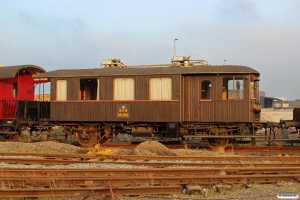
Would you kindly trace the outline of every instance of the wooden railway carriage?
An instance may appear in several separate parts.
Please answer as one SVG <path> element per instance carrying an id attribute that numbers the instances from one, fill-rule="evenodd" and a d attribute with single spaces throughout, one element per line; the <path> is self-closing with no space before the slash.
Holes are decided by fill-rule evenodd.
<path id="1" fill-rule="evenodd" d="M 33 65 L 19 65 L 15 66 L 10 66 L 0 67 L 0 134 L 4 140 L 8 141 L 12 141 L 16 140 L 21 131 L 28 126 L 29 121 L 37 120 L 37 110 L 38 108 L 33 101 L 34 101 L 34 89 L 35 85 L 41 82 L 38 80 L 34 80 L 32 76 L 45 72 L 45 70 L 40 67 Z"/>
<path id="2" fill-rule="evenodd" d="M 176 138 L 188 135 L 200 136 L 211 144 L 217 141 L 213 138 L 217 135 L 228 135 L 232 134 L 249 135 L 253 134 L 254 123 L 260 120 L 259 87 L 258 89 L 259 72 L 251 68 L 243 66 L 213 66 L 201 61 L 192 61 L 187 57 L 176 56 L 170 65 L 145 65 L 138 68 L 126 66 L 117 59 L 108 60 L 103 62 L 106 67 L 93 69 L 81 69 L 59 70 L 49 72 L 38 75 L 34 78 L 51 79 L 51 108 L 50 121 L 54 121 L 65 128 L 65 133 L 74 134 L 80 143 L 87 146 L 94 145 L 98 139 L 102 143 L 114 134 L 121 133 L 130 133 L 135 136 L 163 136 L 167 138 Z"/>

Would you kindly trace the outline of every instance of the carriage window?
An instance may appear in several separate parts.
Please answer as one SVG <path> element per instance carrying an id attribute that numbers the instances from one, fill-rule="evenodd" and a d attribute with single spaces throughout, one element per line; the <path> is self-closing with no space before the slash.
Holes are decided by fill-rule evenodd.
<path id="1" fill-rule="evenodd" d="M 132 78 L 118 78 L 114 79 L 114 100 L 134 100 L 135 98 L 135 90 L 134 79 Z"/>
<path id="2" fill-rule="evenodd" d="M 92 79 L 80 79 L 80 94 L 79 99 L 82 100 L 99 100 L 99 80 L 95 78 L 90 78 Z"/>
<path id="3" fill-rule="evenodd" d="M 237 76 L 225 76 L 223 80 L 222 97 L 222 99 L 243 99 L 244 97 L 244 82 L 243 77 Z"/>
<path id="4" fill-rule="evenodd" d="M 256 77 L 254 76 L 250 76 L 250 97 L 251 99 L 260 98 L 256 96 L 258 95 L 256 94 L 259 94 L 258 90 L 257 92 L 258 88 L 258 81 L 254 81 L 256 80 Z"/>
<path id="5" fill-rule="evenodd" d="M 250 80 L 250 98 L 255 98 L 255 86 L 254 81 Z"/>
<path id="6" fill-rule="evenodd" d="M 201 99 L 211 99 L 211 81 L 207 80 L 203 80 L 205 81 L 202 81 L 201 86 Z"/>
<path id="7" fill-rule="evenodd" d="M 172 82 L 171 78 L 151 78 L 150 81 L 150 100 L 171 100 L 172 98 Z"/>
<path id="8" fill-rule="evenodd" d="M 62 101 L 66 101 L 67 99 L 67 81 L 65 80 L 57 80 L 57 85 L 56 89 L 57 91 L 56 96 L 56 100 Z"/>
<path id="9" fill-rule="evenodd" d="M 17 97 L 18 95 L 18 84 L 17 83 L 13 83 L 13 97 Z"/>

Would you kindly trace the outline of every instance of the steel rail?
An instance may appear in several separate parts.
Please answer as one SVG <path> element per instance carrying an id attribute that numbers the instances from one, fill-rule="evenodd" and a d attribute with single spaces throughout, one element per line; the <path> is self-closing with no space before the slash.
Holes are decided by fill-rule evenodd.
<path id="1" fill-rule="evenodd" d="M 300 181 L 300 174 L 278 174 L 264 175 L 266 174 L 258 175 L 207 175 L 183 176 L 185 175 L 177 176 L 153 176 L 150 174 L 143 176 L 131 176 L 115 177 L 111 176 L 99 177 L 53 177 L 13 177 L 1 178 L 2 185 L 7 185 L 7 187 L 18 188 L 46 187 L 55 188 L 60 187 L 69 188 L 76 187 L 74 188 L 83 187 L 104 187 L 110 184 L 117 187 L 139 186 L 153 186 L 157 185 L 161 186 L 172 185 L 178 185 L 215 184 L 228 183 L 226 184 L 247 183 L 273 183 L 279 181 Z"/>
<path id="2" fill-rule="evenodd" d="M 31 165 L 35 164 L 46 165 L 50 166 L 53 165 L 68 165 L 78 163 L 89 164 L 93 163 L 94 164 L 117 164 L 124 165 L 145 166 L 156 167 L 160 168 L 165 167 L 192 167 L 190 166 L 197 167 L 245 167 L 249 166 L 262 167 L 296 167 L 296 166 L 300 167 L 300 162 L 292 160 L 293 156 L 289 161 L 265 161 L 261 159 L 257 160 L 248 161 L 236 160 L 224 160 L 210 161 L 212 160 L 204 161 L 200 161 L 178 160 L 177 161 L 167 160 L 158 161 L 152 160 L 141 161 L 139 160 L 124 160 L 126 161 L 110 159 L 79 160 L 73 159 L 69 160 L 58 158 L 59 159 L 31 158 L 7 157 L 4 158 L 0 158 L 0 162 L 4 162 L 10 164 L 20 164 Z"/>
<path id="3" fill-rule="evenodd" d="M 82 187 L 74 188 L 35 188 L 11 189 L 0 189 L 0 196 L 5 198 L 22 197 L 58 197 L 69 196 L 88 195 L 92 196 L 105 195 L 110 196 L 135 195 L 164 194 L 181 194 L 181 186 L 150 186 L 128 187 L 121 187 L 111 186 L 112 192 L 110 191 L 110 187 L 106 186 L 107 187 L 80 188 Z"/>
<path id="4" fill-rule="evenodd" d="M 272 162 L 267 162 L 259 160 L 257 161 L 247 162 L 233 161 L 227 160 L 218 162 L 208 161 L 203 162 L 199 161 L 186 162 L 182 161 L 176 161 L 178 162 L 170 161 L 132 161 L 111 160 L 109 159 L 100 161 L 96 160 L 81 160 L 73 159 L 69 160 L 58 158 L 59 159 L 31 158 L 8 157 L 2 158 L 0 156 L 0 162 L 4 162 L 10 164 L 22 164 L 31 165 L 35 164 L 46 165 L 50 166 L 53 165 L 68 165 L 76 163 L 92 164 L 118 164 L 123 165 L 146 166 L 157 167 L 161 168 L 164 167 L 177 166 L 184 167 L 188 166 L 201 167 L 208 167 L 206 166 L 215 167 L 245 167 L 249 166 L 262 167 L 274 167 L 278 166 L 285 167 L 299 166 L 300 164 L 299 162 L 285 162 L 281 161 L 277 162 L 276 161 Z"/>
<path id="5" fill-rule="evenodd" d="M 6 156 L 0 157 L 0 162 L 4 162 L 12 164 L 30 164 L 53 165 L 62 164 L 66 165 L 76 163 L 112 163 L 127 164 L 140 165 L 146 164 L 152 166 L 160 167 L 168 165 L 170 166 L 172 164 L 160 164 L 164 161 L 170 161 L 177 165 L 182 161 L 182 165 L 189 165 L 184 162 L 185 161 L 202 162 L 203 164 L 199 163 L 190 165 L 206 165 L 213 164 L 217 165 L 226 164 L 230 165 L 235 163 L 243 165 L 252 164 L 267 164 L 267 162 L 279 162 L 286 165 L 292 164 L 296 165 L 300 163 L 300 157 L 298 156 L 239 156 L 180 156 L 143 156 L 121 155 L 100 155 L 94 156 L 89 159 L 75 159 L 71 157 L 67 157 L 62 158 L 59 154 L 58 157 L 32 158 L 26 158 L 10 156 Z M 153 162 L 154 161 L 162 161 L 158 164 Z M 277 163 L 271 163 L 274 164 L 279 164 Z"/>
<path id="6" fill-rule="evenodd" d="M 121 160 L 119 159 L 126 160 L 178 160 L 183 160 L 204 161 L 234 161 L 232 160 L 239 161 L 256 161 L 260 160 L 269 161 L 292 161 L 296 162 L 300 161 L 300 156 L 255 156 L 257 155 L 251 156 L 221 156 L 170 156 L 152 156 L 132 155 L 97 155 L 97 158 L 104 159 L 108 159 Z"/>
<path id="7" fill-rule="evenodd" d="M 104 154 L 100 155 L 96 154 L 62 154 L 56 153 L 58 154 L 40 153 L 21 153 L 17 152 L 13 153 L 4 153 L 0 153 L 4 158 L 7 156 L 31 156 L 44 157 L 49 160 L 54 159 L 60 158 L 66 160 L 75 160 L 79 161 L 90 160 L 96 161 L 96 159 L 103 160 L 107 159 L 118 160 L 175 160 L 179 161 L 182 160 L 205 161 L 234 161 L 232 160 L 241 161 L 256 161 L 260 160 L 269 161 L 291 161 L 296 162 L 300 161 L 300 156 L 262 156 L 258 155 L 240 156 L 234 156 L 236 155 L 228 156 L 200 156 L 154 156 L 132 155 L 114 155 Z"/>
<path id="8" fill-rule="evenodd" d="M 48 169 L 34 168 L 28 168 L 24 169 L 16 168 L 0 168 L 0 178 L 19 176 L 26 177 L 67 177 L 102 177 L 111 176 L 115 177 L 136 176 L 145 176 L 149 175 L 154 176 L 185 176 L 208 175 L 217 175 L 221 173 L 229 175 L 232 174 L 238 175 L 265 174 L 282 174 L 286 173 L 293 174 L 300 176 L 300 166 L 296 167 L 263 167 L 259 168 L 255 167 L 227 167 L 211 168 L 207 167 L 201 168 L 125 168 L 127 169 L 121 168 L 79 168 L 58 169 L 52 168 Z"/>

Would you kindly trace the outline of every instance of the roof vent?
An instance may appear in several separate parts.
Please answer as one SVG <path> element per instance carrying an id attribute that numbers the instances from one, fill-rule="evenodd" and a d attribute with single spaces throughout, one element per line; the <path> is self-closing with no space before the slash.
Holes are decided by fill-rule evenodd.
<path id="1" fill-rule="evenodd" d="M 171 58 L 171 61 L 174 65 L 179 66 L 185 66 L 183 67 L 193 66 L 193 62 L 192 64 L 189 59 L 190 59 L 190 56 L 174 56 L 172 60 Z"/>
<path id="2" fill-rule="evenodd" d="M 101 66 L 104 65 L 104 68 L 124 68 L 125 66 L 121 61 L 119 58 L 113 58 L 111 59 L 101 61 L 103 62 L 99 65 Z"/>

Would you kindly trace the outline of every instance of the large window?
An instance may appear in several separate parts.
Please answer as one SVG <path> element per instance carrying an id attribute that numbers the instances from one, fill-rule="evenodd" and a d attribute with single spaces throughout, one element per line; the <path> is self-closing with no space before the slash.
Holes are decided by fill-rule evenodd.
<path id="1" fill-rule="evenodd" d="M 118 78 L 114 79 L 114 100 L 134 100 L 135 98 L 135 90 L 134 79 L 132 78 Z"/>
<path id="2" fill-rule="evenodd" d="M 151 78 L 150 81 L 150 100 L 171 100 L 172 98 L 172 82 L 171 78 L 167 78 L 167 77 L 165 78 Z"/>
<path id="3" fill-rule="evenodd" d="M 201 99 L 211 99 L 211 81 L 207 80 L 205 80 L 201 82 Z"/>
<path id="4" fill-rule="evenodd" d="M 56 100 L 61 101 L 66 101 L 67 99 L 67 81 L 65 80 L 57 80 L 57 85 L 56 89 L 57 91 L 56 96 Z"/>
<path id="5" fill-rule="evenodd" d="M 79 99 L 82 100 L 99 100 L 99 80 L 95 78 L 90 78 L 92 79 L 80 79 L 80 94 Z"/>
<path id="6" fill-rule="evenodd" d="M 239 76 L 225 76 L 223 80 L 222 98 L 223 99 L 243 99 L 244 97 L 244 81 L 243 77 Z"/>

